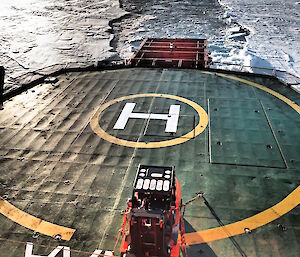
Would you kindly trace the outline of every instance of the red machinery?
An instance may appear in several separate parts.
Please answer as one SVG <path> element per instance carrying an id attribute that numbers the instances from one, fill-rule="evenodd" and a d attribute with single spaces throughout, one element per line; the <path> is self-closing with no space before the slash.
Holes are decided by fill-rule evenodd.
<path id="1" fill-rule="evenodd" d="M 128 208 L 124 214 L 124 218 L 122 232 L 122 240 L 120 250 L 121 256 L 132 257 L 178 257 L 181 245 L 180 234 L 183 234 L 183 225 L 181 215 L 181 190 L 179 181 L 175 177 L 175 172 L 174 167 L 168 167 L 140 165 L 136 175 L 132 197 L 128 202 Z"/>

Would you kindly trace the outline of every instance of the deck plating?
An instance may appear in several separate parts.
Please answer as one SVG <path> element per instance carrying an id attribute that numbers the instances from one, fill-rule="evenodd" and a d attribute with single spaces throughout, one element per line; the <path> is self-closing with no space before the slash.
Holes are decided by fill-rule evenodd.
<path id="1" fill-rule="evenodd" d="M 229 231 L 230 236 L 244 234 L 236 237 L 240 246 L 246 252 L 255 249 L 254 244 L 267 255 L 271 256 L 275 248 L 258 245 L 266 238 L 281 249 L 287 257 L 290 251 L 298 247 L 294 245 L 297 225 L 298 209 L 290 210 L 298 206 L 299 153 L 299 122 L 298 95 L 293 91 L 283 87 L 268 79 L 243 77 L 227 77 L 199 71 L 147 69 L 125 69 L 125 70 L 88 73 L 75 73 L 68 77 L 60 76 L 58 86 L 54 88 L 50 85 L 41 85 L 28 93 L 16 97 L 5 105 L 0 117 L 1 131 L 1 194 L 18 209 L 47 221 L 76 229 L 75 233 L 69 242 L 62 243 L 72 249 L 82 249 L 92 253 L 98 246 L 99 238 L 103 238 L 100 249 L 111 249 L 120 222 L 119 211 L 123 207 L 129 194 L 128 185 L 133 179 L 138 163 L 172 163 L 178 168 L 177 176 L 183 181 L 182 188 L 184 197 L 188 199 L 197 191 L 204 190 L 211 204 L 227 226 L 218 228 L 206 209 L 196 204 L 186 213 L 186 220 L 195 232 L 192 243 L 207 242 L 225 238 Z M 137 94 L 150 94 L 169 94 L 183 97 L 198 104 L 209 114 L 210 126 L 195 138 L 179 145 L 154 149 L 142 149 L 118 146 L 100 138 L 90 129 L 89 122 L 99 106 L 119 97 Z M 4 240 L 26 241 L 33 240 L 36 251 L 45 256 L 54 249 L 43 250 L 35 239 L 31 239 L 32 231 L 17 225 L 1 215 L 1 228 L 7 237 L 1 240 L 0 250 L 8 256 L 24 255 L 24 248 Z M 147 112 L 153 99 L 155 108 L 152 113 L 166 112 L 175 99 L 141 97 L 134 99 L 145 105 L 140 112 Z M 116 103 L 103 113 L 102 126 L 112 127 L 119 116 L 121 103 Z M 236 249 L 225 240 L 209 245 L 216 254 L 222 248 L 223 256 L 233 255 Z M 136 119 L 130 119 L 125 131 L 132 132 L 143 127 Z M 179 120 L 179 133 L 187 131 L 192 123 L 190 119 Z M 166 121 L 153 121 L 152 128 L 164 132 Z M 193 108 L 183 103 L 180 112 L 196 112 Z M 134 141 L 138 139 L 129 133 L 117 136 Z M 262 225 L 255 233 L 245 233 L 247 227 L 250 231 Z M 80 246 L 83 241 L 88 241 L 90 246 Z M 43 240 L 54 240 L 41 234 Z M 267 226 L 262 226 L 275 219 L 279 219 Z M 197 256 L 190 247 L 190 256 Z M 249 146 L 256 146 L 254 154 Z M 225 196 L 224 188 L 231 188 Z M 206 104 L 208 98 L 210 103 L 209 111 Z M 139 133 L 140 140 L 144 139 L 144 135 Z M 268 124 L 272 124 L 273 134 Z M 263 113 L 260 101 L 265 108 Z M 209 164 L 209 154 L 212 158 Z M 282 153 L 287 164 L 283 161 Z"/>

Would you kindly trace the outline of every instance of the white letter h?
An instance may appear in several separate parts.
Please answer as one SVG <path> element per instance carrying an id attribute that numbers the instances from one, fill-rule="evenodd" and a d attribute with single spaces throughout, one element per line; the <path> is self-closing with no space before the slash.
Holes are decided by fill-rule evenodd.
<path id="1" fill-rule="evenodd" d="M 179 115 L 180 109 L 180 105 L 171 105 L 169 110 L 169 114 L 164 114 L 142 113 L 134 113 L 133 110 L 136 104 L 137 103 L 126 103 L 118 119 L 113 128 L 113 129 L 118 130 L 123 130 L 128 122 L 129 118 L 144 119 L 166 120 L 167 122 L 165 129 L 165 132 L 174 133 L 176 133 L 178 124 Z"/>

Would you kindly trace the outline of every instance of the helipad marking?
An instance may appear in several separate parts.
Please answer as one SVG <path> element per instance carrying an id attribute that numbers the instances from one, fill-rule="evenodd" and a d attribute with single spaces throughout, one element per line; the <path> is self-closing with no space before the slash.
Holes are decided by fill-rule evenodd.
<path id="1" fill-rule="evenodd" d="M 133 112 L 134 109 L 136 105 L 136 103 L 126 103 L 120 115 L 113 128 L 113 129 L 118 130 L 124 130 L 129 119 L 131 118 L 153 120 L 151 119 L 159 120 L 163 120 L 167 121 L 166 124 L 165 132 L 170 133 L 176 133 L 178 124 L 180 109 L 180 105 L 170 105 L 169 113 L 167 114 L 142 113 Z"/>
<path id="2" fill-rule="evenodd" d="M 208 117 L 206 111 L 200 106 L 196 103 L 188 99 L 179 96 L 164 94 L 148 93 L 146 94 L 141 94 L 126 96 L 111 100 L 104 104 L 100 106 L 96 113 L 94 115 L 91 120 L 90 125 L 93 131 L 100 137 L 112 143 L 117 144 L 122 146 L 138 148 L 158 148 L 171 146 L 183 143 L 188 141 L 193 138 L 197 136 L 204 131 L 208 123 Z M 113 136 L 109 134 L 105 131 L 99 126 L 99 118 L 102 112 L 109 107 L 114 104 L 122 101 L 137 98 L 143 98 L 146 97 L 157 97 L 177 100 L 189 105 L 197 112 L 200 118 L 199 122 L 193 131 L 191 131 L 184 135 L 180 137 L 173 139 L 164 141 L 154 142 L 137 142 L 124 140 Z"/>
<path id="3" fill-rule="evenodd" d="M 209 242 L 227 238 L 245 233 L 245 228 L 252 230 L 265 225 L 277 219 L 287 213 L 300 204 L 300 185 L 294 191 L 289 194 L 286 198 L 272 207 L 253 216 L 237 222 L 229 224 L 224 226 L 201 231 L 189 233 L 185 233 L 185 240 L 187 245 L 191 245 Z M 264 91 L 272 95 L 281 100 L 287 104 L 291 107 L 300 115 L 300 106 L 295 103 L 286 97 L 280 94 L 275 91 L 257 83 L 240 78 L 230 75 L 216 73 L 215 75 L 226 78 L 231 79 L 255 87 Z"/>
<path id="4" fill-rule="evenodd" d="M 267 224 L 287 213 L 300 204 L 300 186 L 299 186 L 284 199 L 272 207 L 258 214 L 240 221 L 220 227 L 210 229 L 191 233 L 185 234 L 185 240 L 188 245 L 198 244 L 223 239 L 244 233 L 246 228 L 252 230 Z M 177 96 L 161 94 L 143 94 L 137 95 L 127 96 L 112 100 L 101 106 L 93 117 L 90 124 L 92 128 L 98 135 L 107 136 L 114 143 L 122 143 L 121 145 L 133 147 L 148 148 L 164 147 L 179 144 L 187 141 L 191 138 L 182 138 L 194 133 L 192 131 L 182 137 L 167 141 L 147 143 L 122 140 L 111 136 L 101 129 L 98 124 L 99 116 L 105 109 L 113 104 L 124 100 L 142 97 L 161 97 L 178 100 L 187 104 L 194 108 L 199 115 L 200 121 L 195 130 L 195 136 L 199 135 L 206 127 L 208 122 L 208 118 L 204 109 L 197 104 L 187 99 Z M 51 223 L 40 219 L 20 210 L 2 198 L 0 196 L 0 213 L 22 226 L 45 235 L 52 236 L 60 235 L 63 240 L 69 241 L 75 232 L 75 229 L 68 228 Z M 243 79 L 233 76 L 221 74 L 215 74 L 218 76 L 238 81 L 260 89 L 274 96 L 283 101 L 294 109 L 300 115 L 300 107 L 292 101 L 279 93 L 254 82 Z"/>
<path id="5" fill-rule="evenodd" d="M 300 204 L 300 186 L 299 186 L 284 199 L 272 207 L 251 217 L 245 219 L 237 222 L 220 227 L 210 229 L 191 233 L 186 233 L 184 237 L 187 245 L 191 245 L 210 242 L 238 235 L 245 233 L 245 228 L 252 230 L 265 225 L 277 219 L 283 215 L 287 213 Z"/>
<path id="6" fill-rule="evenodd" d="M 59 234 L 63 240 L 69 241 L 73 235 L 76 229 L 73 229 L 54 224 L 35 217 L 17 208 L 1 197 L 0 198 L 0 213 L 2 214 L 11 220 L 17 223 L 22 226 L 34 231 L 49 236 L 54 237 Z"/>

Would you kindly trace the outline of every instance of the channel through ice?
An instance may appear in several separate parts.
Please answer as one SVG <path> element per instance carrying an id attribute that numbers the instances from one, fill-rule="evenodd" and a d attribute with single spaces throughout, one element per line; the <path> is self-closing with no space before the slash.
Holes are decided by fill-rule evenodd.
<path id="1" fill-rule="evenodd" d="M 80 66 L 92 64 L 105 59 L 122 59 L 130 57 L 144 37 L 180 37 L 207 38 L 209 43 L 209 49 L 216 68 L 230 69 L 271 74 L 281 77 L 296 88 L 299 83 L 300 71 L 300 1 L 290 0 L 267 0 L 263 1 L 229 0 L 212 1 L 208 0 L 199 1 L 187 0 L 161 1 L 121 0 L 121 6 L 118 0 L 20 0 L 16 1 L 6 0 L 0 0 L 0 22 L 1 26 L 0 37 L 1 65 L 5 66 L 7 72 L 5 90 L 10 90 L 20 86 L 18 78 L 31 72 L 47 67 L 54 69 L 70 63 Z"/>

